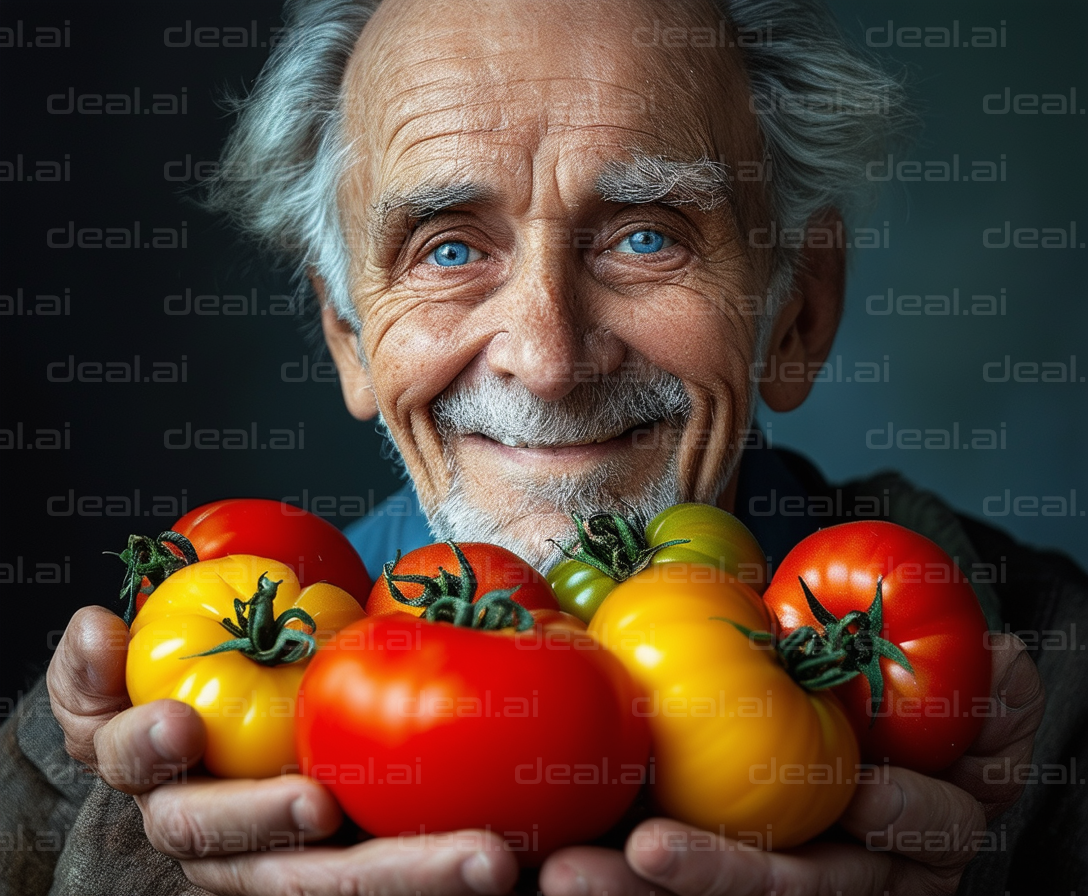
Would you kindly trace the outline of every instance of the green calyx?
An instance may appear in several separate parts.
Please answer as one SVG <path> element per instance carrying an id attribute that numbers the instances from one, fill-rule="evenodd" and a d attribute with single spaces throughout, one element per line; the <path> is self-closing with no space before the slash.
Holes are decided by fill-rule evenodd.
<path id="1" fill-rule="evenodd" d="M 191 542 L 184 536 L 169 529 L 155 538 L 130 534 L 126 549 L 117 555 L 127 566 L 119 598 L 127 604 L 121 618 L 130 626 L 136 613 L 136 600 L 141 591 L 141 583 L 145 577 L 150 584 L 150 589 L 143 589 L 148 594 L 170 575 L 185 566 L 199 561 L 198 556 Z M 182 555 L 170 549 L 169 545 L 175 546 Z"/>
<path id="2" fill-rule="evenodd" d="M 643 532 L 644 527 L 637 518 L 630 522 L 618 512 L 603 512 L 584 517 L 573 511 L 571 515 L 577 530 L 577 536 L 566 545 L 551 540 L 567 558 L 591 566 L 617 582 L 622 582 L 646 568 L 658 551 L 674 545 L 688 543 L 690 539 L 676 539 L 653 546 L 649 545 Z"/>
<path id="3" fill-rule="evenodd" d="M 417 608 L 422 607 L 427 608 L 443 598 L 452 597 L 472 604 L 477 584 L 474 572 L 463 552 L 457 544 L 451 541 L 446 543 L 451 549 L 459 563 L 459 572 L 455 575 L 440 567 L 438 575 L 433 577 L 413 574 L 395 574 L 394 570 L 402 555 L 399 550 L 394 560 L 384 564 L 382 576 L 388 589 L 394 599 L 405 606 Z M 411 583 L 421 585 L 424 590 L 418 598 L 407 598 L 399 588 L 396 583 Z"/>
<path id="4" fill-rule="evenodd" d="M 512 599 L 511 595 L 516 591 L 517 587 L 508 589 L 498 589 L 490 592 L 475 602 L 467 601 L 452 596 L 442 597 L 429 606 L 423 616 L 427 621 L 444 623 L 485 631 L 492 631 L 512 627 L 521 632 L 533 627 L 533 618 L 530 612 Z"/>
<path id="5" fill-rule="evenodd" d="M 898 646 L 878 635 L 883 630 L 882 613 L 882 577 L 878 578 L 874 599 L 867 611 L 852 611 L 840 619 L 821 604 L 800 576 L 799 581 L 813 616 L 823 627 L 822 633 L 812 626 L 802 626 L 776 642 L 771 632 L 755 631 L 723 617 L 711 617 L 729 623 L 753 642 L 773 645 L 781 661 L 795 682 L 810 691 L 836 687 L 861 674 L 869 681 L 871 728 L 883 698 L 884 680 L 879 658 L 886 657 L 913 674 L 913 669 L 906 656 Z"/>
<path id="6" fill-rule="evenodd" d="M 880 666 L 880 657 L 886 657 L 913 675 L 913 669 L 907 657 L 897 645 L 879 636 L 883 629 L 882 606 L 883 576 L 877 578 L 875 595 L 867 611 L 851 611 L 840 619 L 822 605 L 801 577 L 799 581 L 812 615 L 824 628 L 823 635 L 814 635 L 832 651 L 841 650 L 845 652 L 842 668 L 852 676 L 860 673 L 866 677 L 870 691 L 870 728 L 875 723 L 884 693 L 884 676 Z"/>
<path id="7" fill-rule="evenodd" d="M 859 674 L 856 670 L 850 671 L 844 668 L 847 655 L 844 649 L 832 649 L 819 635 L 814 628 L 807 626 L 800 628 L 778 641 L 771 632 L 752 630 L 732 620 L 722 617 L 710 617 L 714 620 L 728 622 L 752 642 L 774 648 L 780 660 L 793 680 L 808 691 L 818 691 L 842 684 Z"/>
<path id="8" fill-rule="evenodd" d="M 203 657 L 235 650 L 253 661 L 269 667 L 298 661 L 311 657 L 317 646 L 312 633 L 316 628 L 313 618 L 301 608 L 289 608 L 276 618 L 273 605 L 280 581 L 272 581 L 263 573 L 259 578 L 257 592 L 247 601 L 234 599 L 236 622 L 224 617 L 220 624 L 236 637 L 204 652 L 182 658 Z M 310 628 L 310 633 L 287 627 L 287 622 L 297 619 Z"/>
<path id="9" fill-rule="evenodd" d="M 435 622 L 441 622 L 483 630 L 495 630 L 513 626 L 519 631 L 532 627 L 533 621 L 528 610 L 512 600 L 512 596 L 520 587 L 493 590 L 475 600 L 478 581 L 471 565 L 458 545 L 452 541 L 446 542 L 456 557 L 459 567 L 458 573 L 454 574 L 439 566 L 438 575 L 432 577 L 413 574 L 395 574 L 394 570 L 401 557 L 399 550 L 395 559 L 383 566 L 383 578 L 392 597 L 400 603 L 413 608 L 426 608 L 422 618 Z M 419 584 L 424 590 L 418 598 L 407 598 L 396 583 Z"/>

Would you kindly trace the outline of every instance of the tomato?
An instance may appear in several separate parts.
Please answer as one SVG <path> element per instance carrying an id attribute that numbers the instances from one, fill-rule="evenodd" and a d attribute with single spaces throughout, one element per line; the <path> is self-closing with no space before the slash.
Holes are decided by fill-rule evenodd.
<path id="1" fill-rule="evenodd" d="M 758 544 L 747 528 L 733 514 L 711 505 L 688 503 L 668 508 L 657 515 L 640 531 L 640 526 L 612 513 L 596 514 L 585 520 L 573 513 L 579 536 L 571 545 L 563 545 L 566 558 L 555 566 L 548 577 L 562 608 L 588 622 L 605 597 L 618 583 L 633 575 L 674 563 L 699 563 L 714 567 L 761 592 L 766 584 L 766 560 Z"/>
<path id="2" fill-rule="evenodd" d="M 647 721 L 631 711 L 638 692 L 620 664 L 583 631 L 552 627 L 548 618 L 558 611 L 533 611 L 546 619 L 521 633 L 475 631 L 446 623 L 433 623 L 401 612 L 371 617 L 344 629 L 318 652 L 303 679 L 299 697 L 298 754 L 305 772 L 328 785 L 348 815 L 365 830 L 381 837 L 486 827 L 501 834 L 524 865 L 533 865 L 559 846 L 586 841 L 605 832 L 618 821 L 645 781 L 649 741 Z"/>
<path id="3" fill-rule="evenodd" d="M 947 767 L 975 740 L 990 706 L 991 666 L 985 618 L 967 578 L 943 550 L 927 538 L 887 521 L 858 521 L 826 528 L 801 541 L 784 559 L 764 596 L 787 632 L 809 625 L 846 650 L 846 666 L 862 672 L 836 689 L 854 725 L 866 761 L 887 762 L 930 773 Z"/>
<path id="4" fill-rule="evenodd" d="M 753 836 L 766 848 L 787 848 L 805 842 L 835 822 L 854 795 L 858 774 L 858 748 L 851 726 L 838 700 L 828 691 L 810 692 L 795 682 L 773 651 L 776 620 L 755 591 L 742 583 L 722 581 L 706 566 L 677 564 L 673 581 L 663 582 L 653 575 L 637 574 L 616 587 L 599 606 L 588 631 L 620 659 L 644 692 L 638 710 L 649 720 L 654 753 L 652 796 L 659 809 L 671 818 L 750 843 Z"/>
<path id="5" fill-rule="evenodd" d="M 227 499 L 203 505 L 187 513 L 156 540 L 133 536 L 122 559 L 131 565 L 122 598 L 130 598 L 129 588 L 140 588 L 134 607 L 126 615 L 126 622 L 142 606 L 153 587 L 182 565 L 182 561 L 209 560 L 232 554 L 247 554 L 273 558 L 290 566 L 303 586 L 326 581 L 348 592 L 362 605 L 371 587 L 371 581 L 360 558 L 348 539 L 334 525 L 314 514 L 280 501 L 261 499 Z M 185 540 L 196 552 L 185 556 Z"/>
<path id="6" fill-rule="evenodd" d="M 188 565 L 170 575 L 153 593 L 132 622 L 126 665 L 126 684 L 134 706 L 162 698 L 178 699 L 194 707 L 204 719 L 208 737 L 203 761 L 211 773 L 226 777 L 268 777 L 296 765 L 294 742 L 296 692 L 314 648 L 344 626 L 365 615 L 352 595 L 328 583 L 317 583 L 302 589 L 290 565 L 252 555 L 234 555 Z M 199 655 L 238 639 L 238 635 L 254 633 L 260 651 L 252 659 L 237 650 Z M 233 632 L 223 625 L 224 618 L 241 630 Z"/>
<path id="7" fill-rule="evenodd" d="M 261 499 L 228 499 L 207 504 L 192 510 L 177 521 L 171 529 L 191 540 L 201 560 L 236 554 L 249 554 L 277 559 L 291 567 L 302 586 L 324 581 L 349 592 L 362 606 L 371 587 L 371 580 L 358 554 L 345 535 L 328 521 L 310 512 L 280 501 Z"/>
<path id="8" fill-rule="evenodd" d="M 559 605 L 546 579 L 529 564 L 515 554 L 497 545 L 466 542 L 459 543 L 445 542 L 432 544 L 415 550 L 386 564 L 371 591 L 366 607 L 369 616 L 399 611 L 421 616 L 428 606 L 441 596 L 456 595 L 468 600 L 478 600 L 489 592 L 513 590 L 510 597 L 526 609 L 558 609 Z M 396 599 L 399 593 L 405 601 Z"/>

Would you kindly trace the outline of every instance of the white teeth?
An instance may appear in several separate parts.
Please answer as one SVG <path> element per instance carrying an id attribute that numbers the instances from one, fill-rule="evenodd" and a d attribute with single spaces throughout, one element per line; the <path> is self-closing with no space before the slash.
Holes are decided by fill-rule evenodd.
<path id="1" fill-rule="evenodd" d="M 497 441 L 506 446 L 517 448 L 562 448 L 577 447 L 590 444 L 598 444 L 609 441 L 617 437 L 614 435 L 605 435 L 594 439 L 576 443 L 556 444 L 539 442 L 541 443 L 522 441 L 512 437 L 505 437 L 504 436 L 490 436 L 493 440 Z"/>

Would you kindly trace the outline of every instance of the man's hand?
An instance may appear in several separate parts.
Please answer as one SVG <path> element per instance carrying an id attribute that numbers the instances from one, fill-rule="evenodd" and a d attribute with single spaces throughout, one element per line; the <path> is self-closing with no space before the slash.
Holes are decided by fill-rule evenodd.
<path id="1" fill-rule="evenodd" d="M 132 709 L 125 682 L 125 664 L 130 631 L 121 619 L 104 608 L 93 606 L 79 610 L 67 626 L 48 669 L 46 678 L 53 713 L 64 732 L 66 749 L 72 757 L 90 766 L 116 789 L 133 794 L 144 793 L 163 781 L 174 779 L 200 760 L 205 740 L 204 724 L 190 707 L 176 701 L 159 701 Z"/>
<path id="2" fill-rule="evenodd" d="M 133 795 L 143 814 L 146 835 L 156 849 L 179 860 L 189 880 L 215 893 L 272 896 L 302 892 L 318 896 L 357 892 L 449 895 L 474 893 L 499 894 L 509 891 L 517 877 L 517 862 L 497 834 L 474 831 L 396 839 L 376 839 L 347 848 L 313 848 L 307 844 L 335 833 L 343 818 L 330 791 L 307 776 L 291 775 L 257 781 L 225 780 L 189 777 L 189 770 L 198 764 L 206 741 L 203 720 L 186 704 L 167 699 L 132 708 L 125 685 L 125 660 L 130 631 L 120 618 L 100 607 L 87 607 L 76 613 L 63 635 L 46 675 L 53 711 L 64 733 L 69 754 L 93 768 L 110 786 Z"/>
<path id="3" fill-rule="evenodd" d="M 94 767 L 110 785 L 136 795 L 152 845 L 180 860 L 190 880 L 216 893 L 296 893 L 302 881 L 313 895 L 341 893 L 349 881 L 357 890 L 438 894 L 507 892 L 516 878 L 517 863 L 494 833 L 473 832 L 368 842 L 347 849 L 299 848 L 336 830 L 342 817 L 333 797 L 319 783 L 299 775 L 256 781 L 177 780 L 198 762 L 204 736 L 202 720 L 186 706 L 171 700 L 130 708 L 124 688 L 124 657 L 129 633 L 121 621 L 100 607 L 77 612 L 59 646 L 48 675 L 51 698 L 72 755 Z M 583 896 L 588 893 L 637 894 L 664 890 L 688 896 L 782 892 L 815 893 L 953 892 L 965 865 L 983 841 L 985 822 L 1015 802 L 1021 789 L 1002 772 L 1030 759 L 1033 737 L 1042 716 L 1044 697 L 1037 672 L 1018 639 L 1006 635 L 994 637 L 994 711 L 970 751 L 938 780 L 894 767 L 881 780 L 862 782 L 840 825 L 868 847 L 843 844 L 815 844 L 785 853 L 761 852 L 666 819 L 648 820 L 630 835 L 625 854 L 586 847 L 566 849 L 548 859 L 539 884 L 548 896 Z"/>
<path id="4" fill-rule="evenodd" d="M 863 782 L 839 824 L 865 846 L 837 843 L 813 844 L 783 853 L 763 852 L 665 818 L 642 823 L 628 838 L 625 854 L 587 847 L 566 849 L 550 857 L 541 872 L 540 887 L 547 896 L 584 896 L 606 892 L 611 896 L 641 896 L 664 891 L 684 896 L 750 896 L 772 892 L 816 895 L 954 893 L 965 866 L 979 848 L 988 845 L 985 824 L 1017 801 L 1023 787 L 1006 770 L 1030 761 L 1034 735 L 1042 718 L 1045 700 L 1040 677 L 1022 642 L 1010 634 L 993 636 L 992 711 L 973 745 L 939 780 L 894 766 L 877 780 Z"/>

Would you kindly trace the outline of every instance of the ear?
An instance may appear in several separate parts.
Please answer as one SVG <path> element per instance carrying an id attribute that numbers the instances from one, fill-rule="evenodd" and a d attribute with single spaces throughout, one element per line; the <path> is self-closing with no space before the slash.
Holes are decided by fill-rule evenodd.
<path id="1" fill-rule="evenodd" d="M 359 335 L 348 322 L 339 318 L 331 303 L 326 301 L 324 281 L 319 276 L 311 275 L 311 281 L 321 306 L 321 321 L 325 340 L 338 372 L 344 399 L 349 413 L 358 420 L 372 420 L 378 412 L 370 375 L 363 366 L 359 353 Z"/>
<path id="2" fill-rule="evenodd" d="M 774 323 L 766 360 L 767 380 L 760 383 L 760 395 L 770 409 L 778 413 L 793 410 L 806 400 L 815 378 L 809 374 L 826 360 L 835 337 L 843 310 L 846 259 L 844 246 L 816 247 L 805 245 L 795 268 L 789 297 L 779 312 Z M 839 233 L 842 218 L 836 210 L 832 209 L 808 222 L 808 229 L 818 227 Z"/>

